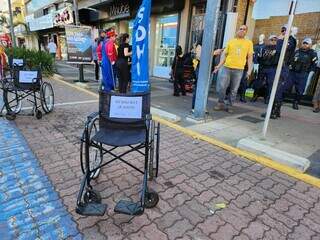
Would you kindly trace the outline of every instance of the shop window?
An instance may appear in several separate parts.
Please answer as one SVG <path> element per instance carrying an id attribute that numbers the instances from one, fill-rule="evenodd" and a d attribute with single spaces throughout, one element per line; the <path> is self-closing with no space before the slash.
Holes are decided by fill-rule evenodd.
<path id="1" fill-rule="evenodd" d="M 178 16 L 176 15 L 171 15 L 167 16 L 161 17 L 157 19 L 156 28 L 156 48 L 155 61 L 155 65 L 161 67 L 166 67 L 166 68 L 171 66 L 174 58 L 177 39 L 177 34 Z"/>

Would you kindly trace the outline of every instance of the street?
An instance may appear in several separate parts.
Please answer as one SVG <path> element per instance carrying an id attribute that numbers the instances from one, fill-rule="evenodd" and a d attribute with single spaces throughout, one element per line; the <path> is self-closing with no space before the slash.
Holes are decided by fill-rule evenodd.
<path id="1" fill-rule="evenodd" d="M 44 173 L 47 177 L 63 206 L 61 212 L 65 216 L 64 210 L 72 219 L 64 233 L 51 238 L 39 231 L 37 237 L 41 239 L 75 239 L 81 236 L 85 239 L 199 239 L 298 239 L 320 239 L 320 189 L 249 160 L 239 157 L 208 143 L 194 139 L 182 133 L 163 125 L 161 126 L 160 167 L 159 177 L 149 185 L 160 194 L 160 200 L 156 208 L 147 209 L 141 217 L 131 217 L 114 213 L 113 209 L 117 201 L 126 197 L 138 199 L 137 193 L 143 177 L 120 162 L 116 162 L 104 168 L 100 176 L 94 183 L 94 188 L 101 193 L 103 200 L 109 206 L 106 214 L 102 217 L 84 217 L 75 213 L 76 197 L 79 190 L 82 173 L 80 167 L 79 152 L 80 138 L 87 115 L 98 110 L 98 99 L 92 94 L 84 92 L 58 81 L 50 80 L 55 90 L 56 106 L 52 114 L 45 115 L 40 121 L 30 116 L 17 116 L 16 122 L 0 121 L 1 132 L 9 126 L 13 129 L 17 128 L 22 134 Z M 7 213 L 0 223 L 0 235 L 11 239 L 15 238 L 30 239 L 17 234 L 16 229 L 23 226 L 8 229 L 9 219 L 18 217 L 19 213 L 12 211 Z M 5 159 L 15 154 L 13 150 L 4 156 L 0 153 L 0 181 L 2 184 L 11 172 L 6 171 L 7 164 Z M 16 207 L 23 198 L 17 196 L 10 198 L 0 198 L 2 206 Z M 37 229 L 42 223 L 35 219 L 25 223 L 17 221 L 17 224 L 23 224 L 31 230 Z M 144 162 L 133 156 L 129 160 L 141 166 Z M 53 223 L 52 228 L 59 229 L 59 225 Z M 71 228 L 75 223 L 78 230 L 71 230 Z M 7 189 L 1 186 L 1 195 Z M 20 170 L 31 166 L 19 166 Z M 33 199 L 26 208 L 31 208 Z M 52 209 L 60 208 L 52 204 Z M 2 149 L 8 147 L 1 144 Z"/>

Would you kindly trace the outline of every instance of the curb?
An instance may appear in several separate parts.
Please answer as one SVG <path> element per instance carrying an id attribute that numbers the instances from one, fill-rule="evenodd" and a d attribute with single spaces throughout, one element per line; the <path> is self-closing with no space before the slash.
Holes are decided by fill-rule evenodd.
<path id="1" fill-rule="evenodd" d="M 157 116 L 153 116 L 154 120 L 168 127 L 172 128 L 189 136 L 193 138 L 207 142 L 213 145 L 217 146 L 238 156 L 240 156 L 261 164 L 265 166 L 286 174 L 287 175 L 295 178 L 318 188 L 320 188 L 320 179 L 303 173 L 291 167 L 289 167 L 283 164 L 278 163 L 271 159 L 263 156 L 258 155 L 254 153 L 231 146 L 211 137 L 206 136 L 189 129 L 187 129 L 165 119 L 161 117 Z M 53 79 L 58 81 L 64 84 L 79 90 L 87 93 L 97 98 L 99 97 L 98 94 L 92 92 L 88 90 L 67 82 L 62 80 L 53 78 Z"/>

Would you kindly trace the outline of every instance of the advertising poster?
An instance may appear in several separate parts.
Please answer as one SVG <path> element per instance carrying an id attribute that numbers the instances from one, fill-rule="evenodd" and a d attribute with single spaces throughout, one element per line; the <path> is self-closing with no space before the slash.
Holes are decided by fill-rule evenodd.
<path id="1" fill-rule="evenodd" d="M 66 26 L 65 26 L 66 32 L 67 49 L 68 59 L 69 62 L 82 63 L 91 62 L 92 60 L 92 47 L 91 28 L 89 27 Z"/>

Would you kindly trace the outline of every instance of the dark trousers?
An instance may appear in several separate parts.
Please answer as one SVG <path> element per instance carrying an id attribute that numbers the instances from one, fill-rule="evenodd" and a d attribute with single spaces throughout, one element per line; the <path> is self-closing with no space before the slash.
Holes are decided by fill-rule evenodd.
<path id="1" fill-rule="evenodd" d="M 282 102 L 285 91 L 287 91 L 288 88 L 287 87 L 289 79 L 289 70 L 288 66 L 284 65 L 281 71 L 279 82 L 276 93 L 275 97 L 275 101 L 278 102 Z"/>
<path id="2" fill-rule="evenodd" d="M 129 63 L 125 60 L 127 59 L 118 59 L 117 64 L 116 62 L 118 75 L 119 85 L 119 92 L 122 93 L 126 93 L 130 77 L 130 72 L 128 64 Z"/>
<path id="3" fill-rule="evenodd" d="M 307 72 L 303 72 L 297 73 L 299 72 L 290 71 L 289 74 L 287 81 L 281 87 L 280 91 L 283 93 L 291 90 L 294 85 L 295 87 L 295 93 L 296 91 L 295 97 L 295 101 L 299 102 L 304 92 L 309 73 Z"/>
<path id="4" fill-rule="evenodd" d="M 270 97 L 271 92 L 275 76 L 276 72 L 276 68 L 274 67 L 269 67 L 267 68 L 262 68 L 261 70 L 261 74 L 265 77 L 267 86 L 267 94 L 266 98 L 269 99 Z"/>
<path id="5" fill-rule="evenodd" d="M 95 66 L 95 79 L 98 80 L 99 80 L 99 67 L 98 60 L 94 60 Z"/>
<path id="6" fill-rule="evenodd" d="M 181 75 L 179 72 L 179 74 L 177 73 L 174 77 L 174 95 L 179 95 L 180 93 L 180 92 L 184 95 L 186 94 L 185 87 L 185 83 L 182 72 Z"/>

